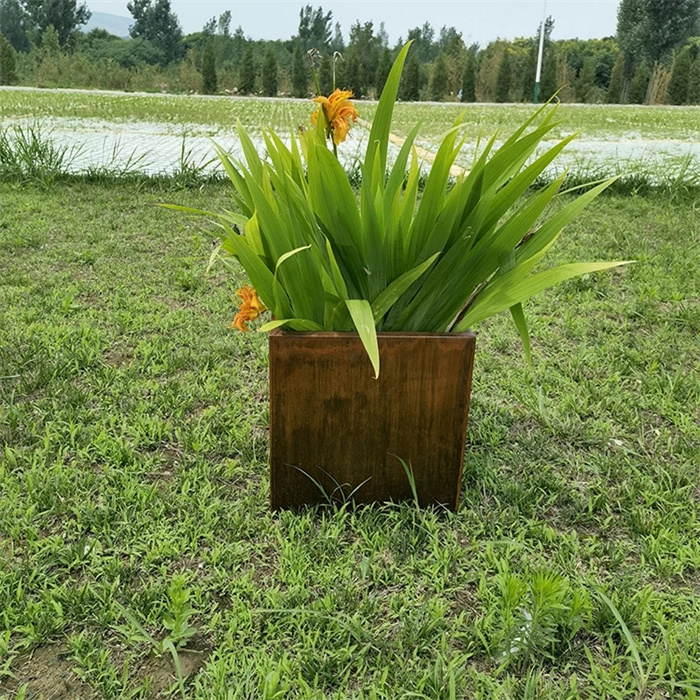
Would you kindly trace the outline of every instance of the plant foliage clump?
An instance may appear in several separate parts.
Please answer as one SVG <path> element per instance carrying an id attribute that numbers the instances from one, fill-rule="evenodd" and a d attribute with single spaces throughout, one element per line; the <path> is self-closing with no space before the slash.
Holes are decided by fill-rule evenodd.
<path id="1" fill-rule="evenodd" d="M 531 187 L 575 135 L 568 137 L 536 157 L 534 152 L 555 127 L 556 108 L 542 107 L 497 148 L 494 136 L 476 157 L 470 171 L 452 181 L 450 171 L 465 141 L 458 139 L 459 121 L 444 137 L 419 197 L 420 164 L 413 145 L 419 130 L 414 126 L 387 174 L 387 159 L 391 120 L 408 44 L 400 53 L 390 73 L 375 114 L 364 159 L 359 199 L 345 170 L 327 144 L 328 126 L 323 119 L 287 146 L 272 130 L 263 134 L 269 161 L 262 159 L 247 132 L 239 125 L 239 136 L 247 163 L 236 162 L 219 147 L 218 154 L 234 186 L 234 199 L 241 213 L 213 214 L 225 233 L 220 254 L 239 259 L 262 301 L 276 318 L 261 329 L 285 328 L 297 331 L 358 331 L 377 373 L 380 367 L 376 331 L 461 332 L 502 311 L 510 309 L 529 358 L 529 343 L 522 302 L 562 280 L 621 264 L 612 262 L 574 263 L 533 272 L 566 225 L 612 182 L 608 181 L 592 185 L 583 195 L 554 209 L 549 208 L 561 188 L 565 175 L 534 193 Z"/>

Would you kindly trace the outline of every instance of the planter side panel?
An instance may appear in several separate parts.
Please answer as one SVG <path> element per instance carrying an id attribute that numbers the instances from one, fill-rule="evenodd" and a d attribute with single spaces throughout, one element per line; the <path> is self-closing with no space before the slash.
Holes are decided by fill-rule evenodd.
<path id="1" fill-rule="evenodd" d="M 439 503 L 456 509 L 458 503 L 465 443 L 475 341 L 474 334 L 379 334 L 381 369 L 379 380 L 374 380 L 372 369 L 360 340 L 354 333 L 275 333 L 270 335 L 270 422 L 271 506 L 275 509 L 296 507 L 326 501 L 313 479 L 329 494 L 340 497 L 339 485 L 346 496 L 356 488 L 353 498 L 359 503 L 412 499 L 412 491 L 400 458 L 411 465 L 420 502 L 424 505 Z"/>

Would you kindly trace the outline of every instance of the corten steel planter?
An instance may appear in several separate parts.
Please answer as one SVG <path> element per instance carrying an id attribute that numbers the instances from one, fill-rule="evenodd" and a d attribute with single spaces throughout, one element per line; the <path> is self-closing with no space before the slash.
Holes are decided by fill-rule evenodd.
<path id="1" fill-rule="evenodd" d="M 271 506 L 274 510 L 327 502 L 315 479 L 328 494 L 341 499 L 356 489 L 352 498 L 357 503 L 397 501 L 413 498 L 410 484 L 400 458 L 412 468 L 420 505 L 442 504 L 455 510 L 458 506 L 465 446 L 475 342 L 473 333 L 378 333 L 381 366 L 380 379 L 375 379 L 369 359 L 357 333 L 325 332 L 312 333 L 276 331 L 270 334 L 270 418 Z"/>

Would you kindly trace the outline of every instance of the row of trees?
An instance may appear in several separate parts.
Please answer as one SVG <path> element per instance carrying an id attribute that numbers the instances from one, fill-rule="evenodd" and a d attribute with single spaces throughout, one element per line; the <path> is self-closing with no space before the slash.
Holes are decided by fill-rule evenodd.
<path id="1" fill-rule="evenodd" d="M 352 24 L 347 42 L 331 12 L 309 6 L 301 9 L 297 33 L 288 40 L 256 41 L 246 37 L 241 27 L 233 30 L 230 10 L 206 22 L 201 31 L 185 36 L 168 0 L 132 0 L 127 6 L 134 20 L 128 40 L 97 30 L 84 34 L 79 31 L 91 14 L 78 0 L 0 0 L 0 24 L 5 40 L 0 36 L 0 82 L 130 89 L 156 89 L 193 92 L 309 96 L 312 89 L 308 52 L 316 48 L 314 62 L 322 91 L 327 94 L 332 88 L 334 72 L 337 85 L 352 89 L 356 96 L 375 97 L 380 93 L 403 38 L 391 47 L 384 27 L 369 22 Z M 550 17 L 545 24 L 545 48 L 540 95 L 546 100 L 556 92 L 563 101 L 695 104 L 700 103 L 700 0 L 620 0 L 616 38 L 553 41 L 554 22 Z M 455 27 L 434 28 L 427 23 L 411 30 L 406 38 L 413 40 L 399 95 L 404 100 L 444 100 L 516 102 L 532 100 L 539 32 L 512 41 L 496 40 L 484 47 L 467 45 Z"/>

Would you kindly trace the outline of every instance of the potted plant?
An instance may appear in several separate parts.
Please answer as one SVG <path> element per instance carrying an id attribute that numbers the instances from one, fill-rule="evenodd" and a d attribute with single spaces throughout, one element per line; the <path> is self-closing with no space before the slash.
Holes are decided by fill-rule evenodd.
<path id="1" fill-rule="evenodd" d="M 239 213 L 210 214 L 225 232 L 219 255 L 239 261 L 253 285 L 240 289 L 241 307 L 233 325 L 242 330 L 268 309 L 274 318 L 259 329 L 270 333 L 270 447 L 272 508 L 296 507 L 340 496 L 364 503 L 416 497 L 421 503 L 441 503 L 455 509 L 458 505 L 475 340 L 469 329 L 493 315 L 510 309 L 529 361 L 530 347 L 522 303 L 529 297 L 567 278 L 623 264 L 616 262 L 575 263 L 532 272 L 566 225 L 611 182 L 594 183 L 583 194 L 553 211 L 549 207 L 563 184 L 563 176 L 533 192 L 533 184 L 574 136 L 537 155 L 535 151 L 554 126 L 555 107 L 543 106 L 498 148 L 493 139 L 475 156 L 471 170 L 454 180 L 449 172 L 465 140 L 458 141 L 459 122 L 444 136 L 420 193 L 421 166 L 413 146 L 419 126 L 411 131 L 389 168 L 387 162 L 390 124 L 408 43 L 397 57 L 379 101 L 369 136 L 357 192 L 336 154 L 357 114 L 346 90 L 318 97 L 311 127 L 286 143 L 271 130 L 263 132 L 268 158 L 262 158 L 244 128 L 237 128 L 246 163 L 235 162 L 219 147 L 217 153 L 231 181 Z"/>

